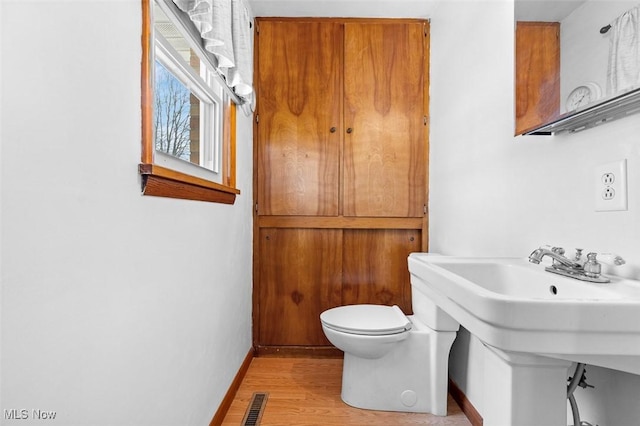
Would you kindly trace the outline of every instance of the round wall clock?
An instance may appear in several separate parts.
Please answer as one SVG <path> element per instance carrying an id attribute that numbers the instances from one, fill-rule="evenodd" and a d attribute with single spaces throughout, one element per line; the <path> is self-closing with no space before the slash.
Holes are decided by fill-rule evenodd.
<path id="1" fill-rule="evenodd" d="M 601 97 L 601 90 L 598 84 L 593 82 L 589 82 L 577 87 L 573 90 L 571 92 L 567 98 L 566 103 L 566 110 L 567 112 L 576 110 L 585 106 L 593 102 Z"/>

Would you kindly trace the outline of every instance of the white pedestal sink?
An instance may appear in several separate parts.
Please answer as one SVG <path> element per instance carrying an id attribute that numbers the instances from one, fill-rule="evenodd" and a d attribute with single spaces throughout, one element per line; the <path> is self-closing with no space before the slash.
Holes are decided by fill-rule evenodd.
<path id="1" fill-rule="evenodd" d="M 483 413 L 486 425 L 566 425 L 566 379 L 571 362 L 580 362 L 640 374 L 640 282 L 612 277 L 609 284 L 588 283 L 545 272 L 543 266 L 531 264 L 522 258 L 467 258 L 429 255 L 425 253 L 414 253 L 409 256 L 414 312 L 420 312 L 428 326 L 436 330 L 450 330 L 460 324 L 489 348 L 485 362 L 487 389 Z"/>

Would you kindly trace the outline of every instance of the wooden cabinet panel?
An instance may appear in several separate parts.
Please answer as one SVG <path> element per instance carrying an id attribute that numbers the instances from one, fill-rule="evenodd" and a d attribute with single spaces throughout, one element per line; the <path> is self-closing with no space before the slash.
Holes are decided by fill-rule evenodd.
<path id="1" fill-rule="evenodd" d="M 341 126 L 342 60 L 342 24 L 328 22 L 261 21 L 260 25 L 257 72 L 259 120 L 257 127 L 257 198 L 260 215 L 338 215 Z"/>
<path id="2" fill-rule="evenodd" d="M 549 22 L 518 22 L 516 28 L 516 98 L 515 102 L 516 118 L 515 134 L 518 135 L 539 125 L 550 121 L 559 115 L 560 101 L 560 58 L 559 23 Z"/>
<path id="3" fill-rule="evenodd" d="M 407 314 L 411 314 L 411 297 L 407 258 L 409 253 L 426 249 L 427 223 L 423 207 L 426 202 L 428 157 L 427 92 L 428 23 L 416 20 L 388 20 L 259 18 L 256 42 L 257 122 L 255 128 L 255 193 L 258 210 L 255 217 L 254 310 L 254 342 L 259 350 L 292 351 L 330 345 L 323 333 L 319 317 L 322 311 L 340 305 L 365 303 L 399 305 Z"/>
<path id="4" fill-rule="evenodd" d="M 260 260 L 259 273 L 259 342 L 263 345 L 329 345 L 321 328 L 319 316 L 322 311 L 341 304 L 342 238 L 342 230 L 288 229 L 262 228 L 259 237 Z"/>
<path id="5" fill-rule="evenodd" d="M 343 264 L 343 280 L 342 301 L 343 305 L 365 303 L 390 305 L 397 304 L 407 314 L 411 314 L 411 290 L 407 259 L 409 253 L 420 251 L 420 230 L 344 230 Z"/>
<path id="6" fill-rule="evenodd" d="M 426 157 L 423 89 L 424 73 L 424 25 L 420 23 L 362 23 L 350 22 L 345 25 L 344 91 L 345 95 L 344 216 L 422 217 L 426 194 Z"/>

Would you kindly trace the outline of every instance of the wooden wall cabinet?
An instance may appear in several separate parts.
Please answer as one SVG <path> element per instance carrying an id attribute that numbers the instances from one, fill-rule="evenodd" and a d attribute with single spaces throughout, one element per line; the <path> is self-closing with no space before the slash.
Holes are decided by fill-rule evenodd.
<path id="1" fill-rule="evenodd" d="M 327 347 L 329 343 L 322 332 L 319 316 L 322 311 L 335 306 L 358 303 L 397 304 L 407 313 L 411 313 L 410 287 L 407 260 L 408 253 L 426 250 L 427 234 L 426 208 L 428 164 L 428 23 L 416 20 L 295 19 L 259 18 L 256 32 L 256 85 L 258 99 L 254 132 L 255 144 L 254 188 L 256 204 L 254 236 L 254 343 L 257 348 Z"/>
<path id="2" fill-rule="evenodd" d="M 516 117 L 515 134 L 519 135 L 540 125 L 551 121 L 560 115 L 560 24 L 556 22 L 516 22 L 516 94 L 515 105 Z"/>

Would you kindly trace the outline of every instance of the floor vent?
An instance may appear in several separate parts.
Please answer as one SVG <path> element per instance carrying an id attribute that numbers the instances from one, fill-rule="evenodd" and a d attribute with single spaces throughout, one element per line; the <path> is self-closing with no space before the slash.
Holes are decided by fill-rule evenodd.
<path id="1" fill-rule="evenodd" d="M 250 402 L 246 413 L 240 426 L 258 426 L 260 422 L 268 397 L 268 393 L 260 392 L 254 393 Z"/>

